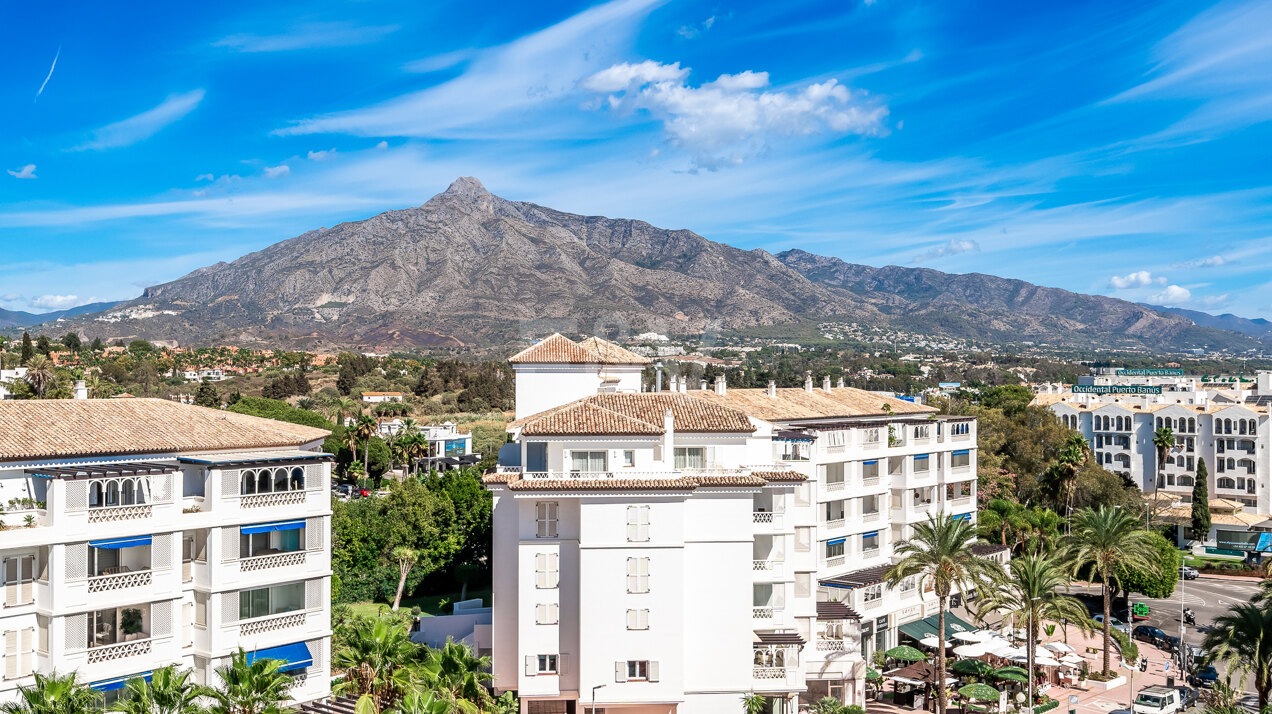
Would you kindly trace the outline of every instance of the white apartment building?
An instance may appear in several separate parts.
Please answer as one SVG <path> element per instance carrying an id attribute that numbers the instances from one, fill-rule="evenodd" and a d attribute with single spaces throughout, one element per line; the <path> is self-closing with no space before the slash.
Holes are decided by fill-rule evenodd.
<path id="1" fill-rule="evenodd" d="M 241 646 L 254 658 L 279 658 L 295 679 L 290 695 L 301 703 L 330 694 L 330 547 L 329 456 L 320 452 L 324 430 L 156 399 L 0 401 L 0 503 L 7 503 L 0 538 L 0 565 L 4 594 L 0 615 L 3 667 L 0 701 L 11 701 L 35 673 L 74 672 L 109 699 L 117 696 L 128 681 L 170 664 L 192 670 L 198 683 L 216 684 L 214 670 Z"/>
<path id="2" fill-rule="evenodd" d="M 521 408 L 509 428 L 520 451 L 484 480 L 494 495 L 493 659 L 496 690 L 517 690 L 526 713 L 578 713 L 591 706 L 628 712 L 737 712 L 746 693 L 764 694 L 781 713 L 829 695 L 849 703 L 863 704 L 865 663 L 873 651 L 896 644 L 899 626 L 922 622 L 936 612 L 936 599 L 911 582 L 889 591 L 881 583 L 896 541 L 911 534 L 913 524 L 939 511 L 975 518 L 975 421 L 935 416 L 930 408 L 824 382 L 820 388 L 729 389 L 722 379 L 710 389 L 690 390 L 677 378 L 667 392 L 639 393 L 641 358 L 596 338 L 576 344 L 558 334 L 512 357 L 519 397 L 527 394 L 538 411 Z"/>

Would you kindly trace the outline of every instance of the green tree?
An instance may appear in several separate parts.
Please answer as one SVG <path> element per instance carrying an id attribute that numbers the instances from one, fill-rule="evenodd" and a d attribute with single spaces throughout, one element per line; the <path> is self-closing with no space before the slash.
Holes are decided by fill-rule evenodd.
<path id="1" fill-rule="evenodd" d="M 21 355 L 21 364 L 25 365 L 35 354 L 34 347 L 29 332 L 24 331 L 22 336 Z"/>
<path id="2" fill-rule="evenodd" d="M 208 711 L 201 703 L 201 699 L 206 693 L 204 689 L 193 682 L 189 671 L 178 671 L 175 666 L 170 665 L 154 671 L 149 682 L 139 676 L 127 682 L 127 695 L 112 706 L 111 711 L 133 714 L 204 714 Z"/>
<path id="3" fill-rule="evenodd" d="M 1155 429 L 1152 440 L 1156 451 L 1157 465 L 1154 489 L 1154 499 L 1155 503 L 1159 487 L 1164 484 L 1165 477 L 1164 472 L 1167 457 L 1170 451 L 1175 445 L 1175 439 L 1172 427 L 1166 426 Z"/>
<path id="4" fill-rule="evenodd" d="M 228 411 L 262 417 L 324 429 L 332 430 L 332 424 L 318 413 L 293 407 L 284 401 L 257 397 L 241 397 L 228 407 Z"/>
<path id="5" fill-rule="evenodd" d="M 354 415 L 360 412 L 360 408 L 358 402 L 346 396 L 342 396 L 331 400 L 328 405 L 328 410 L 335 422 L 339 425 L 343 426 L 345 417 Z"/>
<path id="6" fill-rule="evenodd" d="M 1191 517 L 1190 525 L 1193 533 L 1193 539 L 1203 543 L 1208 537 L 1212 524 L 1209 506 L 1208 487 L 1208 473 L 1204 458 L 1198 460 L 1196 475 L 1192 494 Z"/>
<path id="7" fill-rule="evenodd" d="M 338 391 L 343 395 L 350 395 L 356 383 L 358 375 L 354 367 L 348 363 L 344 363 L 339 369 L 336 386 Z"/>
<path id="8" fill-rule="evenodd" d="M 59 340 L 62 344 L 73 352 L 79 352 L 82 347 L 82 342 L 77 333 L 69 332 Z"/>
<path id="9" fill-rule="evenodd" d="M 1252 603 L 1240 603 L 1216 619 L 1212 628 L 1204 637 L 1202 646 L 1211 660 L 1225 663 L 1230 672 L 1236 673 L 1243 682 L 1248 675 L 1253 675 L 1253 683 L 1258 699 L 1258 711 L 1265 712 L 1269 702 L 1269 694 L 1272 690 L 1272 608 Z"/>
<path id="10" fill-rule="evenodd" d="M 221 404 L 221 398 L 217 389 L 211 382 L 205 380 L 201 383 L 196 392 L 193 404 L 211 408 L 220 408 Z"/>
<path id="11" fill-rule="evenodd" d="M 373 436 L 375 436 L 378 430 L 378 424 L 373 417 L 364 414 L 359 416 L 356 423 L 353 428 L 354 433 L 357 437 L 363 443 L 364 453 L 363 463 L 370 465 L 370 443 Z"/>
<path id="12" fill-rule="evenodd" d="M 493 677 L 489 672 L 490 657 L 477 657 L 467 645 L 448 640 L 443 647 L 436 649 L 427 649 L 423 664 L 427 680 L 433 690 L 441 692 L 446 699 L 458 703 L 467 702 L 473 710 L 486 711 L 493 698 L 483 684 Z"/>
<path id="13" fill-rule="evenodd" d="M 1152 570 L 1133 567 L 1127 564 L 1120 564 L 1117 569 L 1117 579 L 1121 588 L 1127 592 L 1136 592 L 1153 599 L 1165 599 L 1171 597 L 1179 576 L 1179 568 L 1181 564 L 1181 555 L 1176 545 L 1159 533 L 1151 532 L 1147 538 L 1154 549 Z"/>
<path id="14" fill-rule="evenodd" d="M 36 672 L 33 684 L 19 688 L 16 700 L 0 704 L 0 714 L 81 714 L 99 708 L 101 698 L 99 693 L 80 682 L 75 672 L 64 675 L 52 674 L 46 675 Z"/>
<path id="15" fill-rule="evenodd" d="M 46 335 L 40 334 L 36 341 L 36 350 L 38 354 L 48 357 L 52 351 L 52 342 Z"/>
<path id="16" fill-rule="evenodd" d="M 945 672 L 945 618 L 951 593 L 956 587 L 962 592 L 981 589 L 1001 574 L 1001 567 L 994 561 L 977 556 L 972 549 L 975 538 L 975 530 L 968 520 L 954 518 L 948 514 L 942 513 L 926 522 L 915 524 L 913 537 L 895 544 L 893 553 L 901 559 L 887 571 L 886 580 L 889 587 L 897 587 L 905 578 L 918 577 L 920 587 L 932 587 L 938 598 L 938 643 L 936 659 L 936 672 Z M 937 714 L 946 714 L 946 696 L 944 687 L 937 687 Z"/>
<path id="17" fill-rule="evenodd" d="M 334 693 L 371 700 L 377 713 L 396 704 L 405 693 L 401 684 L 412 680 L 402 678 L 398 673 L 414 664 L 422 654 L 420 646 L 410 641 L 408 628 L 402 623 L 386 619 L 379 619 L 372 622 L 359 619 L 347 624 L 342 634 L 345 645 L 339 648 L 333 656 L 333 667 L 346 671 L 346 676 L 332 688 Z"/>
<path id="18" fill-rule="evenodd" d="M 130 342 L 127 349 L 132 354 L 139 357 L 149 355 L 155 351 L 155 347 L 149 342 L 143 339 L 139 339 Z"/>
<path id="19" fill-rule="evenodd" d="M 95 337 L 91 344 L 90 349 L 95 353 L 99 353 L 103 351 L 105 346 L 103 342 L 100 337 Z"/>
<path id="20" fill-rule="evenodd" d="M 1103 673 L 1110 674 L 1110 627 L 1112 588 L 1116 586 L 1119 566 L 1139 571 L 1154 572 L 1158 557 L 1151 531 L 1139 530 L 1137 518 L 1121 509 L 1101 506 L 1098 510 L 1085 508 L 1074 514 L 1071 524 L 1071 534 L 1064 540 L 1065 554 L 1072 573 L 1089 567 L 1102 583 L 1103 615 Z"/>
<path id="21" fill-rule="evenodd" d="M 41 399 L 56 384 L 57 378 L 55 366 L 50 358 L 40 353 L 27 360 L 27 369 L 26 380 Z"/>
<path id="22" fill-rule="evenodd" d="M 415 549 L 405 546 L 398 546 L 392 551 L 391 556 L 399 568 L 399 581 L 391 609 L 395 612 L 399 609 L 408 574 L 419 559 L 419 554 Z"/>
<path id="23" fill-rule="evenodd" d="M 246 652 L 240 647 L 232 656 L 229 663 L 217 667 L 216 672 L 219 686 L 206 692 L 212 701 L 211 714 L 286 714 L 287 709 L 284 705 L 290 698 L 288 693 L 293 681 L 288 675 L 279 670 L 283 663 L 277 659 L 259 658 L 249 663 Z"/>

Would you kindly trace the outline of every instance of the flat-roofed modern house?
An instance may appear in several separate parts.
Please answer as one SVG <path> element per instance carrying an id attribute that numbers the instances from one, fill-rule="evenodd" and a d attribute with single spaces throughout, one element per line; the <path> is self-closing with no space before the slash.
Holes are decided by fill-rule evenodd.
<path id="1" fill-rule="evenodd" d="M 0 615 L 3 667 L 0 701 L 12 700 L 33 674 L 72 671 L 111 699 L 131 680 L 171 663 L 192 670 L 198 683 L 215 684 L 214 670 L 241 646 L 254 658 L 276 658 L 294 679 L 290 695 L 299 703 L 329 695 L 330 631 L 330 545 L 329 456 L 320 451 L 325 430 L 157 399 L 91 400 L 18 400 L 0 402 L 0 502 L 7 503 L 0 540 L 4 595 Z"/>

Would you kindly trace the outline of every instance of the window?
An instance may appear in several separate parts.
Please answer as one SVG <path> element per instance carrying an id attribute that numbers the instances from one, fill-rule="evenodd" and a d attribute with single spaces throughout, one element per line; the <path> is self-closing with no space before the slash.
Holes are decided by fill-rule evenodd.
<path id="1" fill-rule="evenodd" d="M 649 609 L 628 609 L 626 613 L 626 630 L 649 630 Z"/>
<path id="2" fill-rule="evenodd" d="M 823 432 L 820 432 L 826 436 L 826 445 L 831 447 L 838 446 L 844 446 L 847 442 L 847 431 L 840 429 Z"/>
<path id="3" fill-rule="evenodd" d="M 645 542 L 649 540 L 649 506 L 645 505 L 627 507 L 627 541 L 632 542 Z"/>
<path id="4" fill-rule="evenodd" d="M 900 584 L 899 590 L 903 593 L 907 593 L 916 589 L 916 576 L 910 576 L 903 579 Z"/>
<path id="5" fill-rule="evenodd" d="M 862 551 L 868 553 L 871 551 L 878 550 L 880 541 L 878 531 L 875 531 L 862 534 Z"/>
<path id="6" fill-rule="evenodd" d="M 970 464 L 970 450 L 960 450 L 952 452 L 951 459 L 951 467 L 956 469 L 968 467 Z"/>
<path id="7" fill-rule="evenodd" d="M 536 502 L 536 535 L 540 538 L 558 538 L 558 512 L 559 504 L 555 502 Z"/>
<path id="8" fill-rule="evenodd" d="M 537 673 L 542 674 L 556 674 L 558 671 L 558 655 L 552 654 L 547 655 L 537 655 Z"/>
<path id="9" fill-rule="evenodd" d="M 862 514 L 867 515 L 877 514 L 879 511 L 879 495 L 869 495 L 863 497 L 861 500 Z"/>
<path id="10" fill-rule="evenodd" d="M 844 481 L 844 463 L 835 463 L 825 465 L 825 481 L 828 486 L 832 484 L 838 484 L 842 485 Z"/>
<path id="11" fill-rule="evenodd" d="M 795 573 L 794 587 L 795 597 L 808 597 L 811 593 L 811 578 L 812 574 L 807 572 Z"/>
<path id="12" fill-rule="evenodd" d="M 882 584 L 869 585 L 862 590 L 863 596 L 863 602 L 867 603 L 879 600 L 882 596 Z"/>
<path id="13" fill-rule="evenodd" d="M 635 450 L 623 450 L 623 466 L 627 468 L 631 468 L 635 466 Z"/>
<path id="14" fill-rule="evenodd" d="M 242 471 L 240 475 L 241 484 L 240 495 L 248 495 L 259 493 L 281 492 L 303 490 L 305 486 L 304 467 L 281 467 L 273 469 L 250 469 Z"/>
<path id="15" fill-rule="evenodd" d="M 607 471 L 607 451 L 571 451 L 571 472 L 576 473 L 602 473 Z"/>
<path id="16" fill-rule="evenodd" d="M 305 529 L 303 527 L 295 529 L 279 530 L 257 533 L 240 533 L 240 557 L 245 558 L 282 553 L 288 553 L 302 550 L 305 542 Z M 190 547 L 193 548 L 193 540 Z"/>
<path id="17" fill-rule="evenodd" d="M 691 469 L 705 469 L 705 449 L 701 447 L 676 447 L 674 450 L 674 466 L 676 470 Z"/>
<path id="18" fill-rule="evenodd" d="M 875 648 L 876 651 L 886 651 L 888 647 L 887 638 L 889 630 L 889 619 L 887 615 L 877 618 L 875 625 L 875 639 L 876 637 Z"/>
<path id="19" fill-rule="evenodd" d="M 616 663 L 616 681 L 657 681 L 657 662 L 641 660 L 631 660 L 629 661 Z"/>
<path id="20" fill-rule="evenodd" d="M 915 455 L 913 462 L 913 471 L 919 473 L 928 472 L 930 469 L 930 459 L 928 454 L 922 454 L 920 455 Z"/>
<path id="21" fill-rule="evenodd" d="M 845 538 L 838 538 L 827 541 L 825 549 L 826 558 L 834 558 L 844 556 L 845 552 Z"/>
<path id="22" fill-rule="evenodd" d="M 559 606 L 555 603 L 542 603 L 536 605 L 536 624 L 543 625 L 555 625 L 559 624 Z"/>
<path id="23" fill-rule="evenodd" d="M 248 590 L 240 591 L 240 619 L 245 620 L 296 611 L 304 609 L 305 603 L 305 582 L 299 582 Z"/>
<path id="24" fill-rule="evenodd" d="M 627 592 L 634 594 L 649 593 L 649 557 L 632 557 L 627 559 Z"/>
<path id="25" fill-rule="evenodd" d="M 12 630 L 4 632 L 4 679 L 15 679 L 28 676 L 34 672 L 35 658 L 35 628 L 26 628 L 19 630 Z"/>
<path id="26" fill-rule="evenodd" d="M 813 527 L 809 526 L 797 526 L 795 529 L 795 550 L 798 552 L 808 552 L 811 548 L 811 542 L 813 534 Z"/>
<path id="27" fill-rule="evenodd" d="M 880 430 L 876 428 L 865 429 L 863 435 L 863 444 L 869 445 L 880 443 Z"/>
<path id="28" fill-rule="evenodd" d="M 951 425 L 950 434 L 956 436 L 970 434 L 970 422 L 959 422 Z"/>
<path id="29" fill-rule="evenodd" d="M 827 522 L 839 520 L 843 520 L 845 515 L 845 501 L 839 500 L 825 503 L 825 516 Z"/>
<path id="30" fill-rule="evenodd" d="M 947 500 L 953 500 L 971 496 L 972 486 L 972 482 L 968 481 L 961 481 L 952 483 L 946 485 L 946 494 Z"/>
<path id="31" fill-rule="evenodd" d="M 4 558 L 3 563 L 3 576 L 5 588 L 4 606 L 9 607 L 34 603 L 34 594 L 33 583 L 34 579 L 35 557 L 31 555 Z"/>
<path id="32" fill-rule="evenodd" d="M 862 475 L 863 479 L 875 478 L 879 476 L 879 464 L 877 460 L 862 462 Z"/>
<path id="33" fill-rule="evenodd" d="M 554 589 L 558 587 L 559 581 L 559 557 L 557 553 L 539 553 L 535 555 L 536 571 L 536 589 Z"/>

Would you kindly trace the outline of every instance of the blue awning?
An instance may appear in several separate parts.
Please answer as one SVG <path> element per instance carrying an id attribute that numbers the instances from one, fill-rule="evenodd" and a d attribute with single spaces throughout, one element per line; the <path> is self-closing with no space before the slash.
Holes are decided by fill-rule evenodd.
<path id="1" fill-rule="evenodd" d="M 862 533 L 862 538 L 874 537 L 878 536 L 879 532 L 878 530 L 875 531 Z"/>
<path id="2" fill-rule="evenodd" d="M 839 538 L 831 539 L 827 541 L 827 545 L 832 545 L 841 544 L 846 542 L 846 537 L 841 537 Z"/>
<path id="3" fill-rule="evenodd" d="M 141 678 L 148 682 L 152 679 L 153 671 L 148 672 L 90 683 L 89 687 L 98 692 L 104 692 L 118 690 L 124 688 L 129 680 Z"/>
<path id="4" fill-rule="evenodd" d="M 958 450 L 953 452 L 953 455 L 969 455 L 970 451 L 968 450 Z"/>
<path id="5" fill-rule="evenodd" d="M 914 456 L 915 461 L 916 460 L 928 460 L 929 458 L 929 454 L 920 454 Z"/>
<path id="6" fill-rule="evenodd" d="M 965 513 L 961 514 L 953 515 L 953 520 L 966 520 L 970 519 L 971 515 L 970 513 Z"/>
<path id="7" fill-rule="evenodd" d="M 248 665 L 259 659 L 275 659 L 280 660 L 284 663 L 279 670 L 285 672 L 306 668 L 313 664 L 313 658 L 304 641 L 245 653 Z"/>
<path id="8" fill-rule="evenodd" d="M 863 465 L 870 465 L 877 464 L 879 460 L 868 460 L 870 461 L 865 461 L 864 460 Z"/>
<path id="9" fill-rule="evenodd" d="M 266 533 L 276 531 L 297 530 L 305 527 L 306 523 L 304 520 L 295 520 L 291 521 L 287 521 L 267 523 L 240 527 L 241 534 L 249 534 Z"/>
<path id="10" fill-rule="evenodd" d="M 126 538 L 122 538 L 93 541 L 88 542 L 91 547 L 109 549 L 119 549 L 140 546 L 152 545 L 152 537 L 148 535 Z"/>

